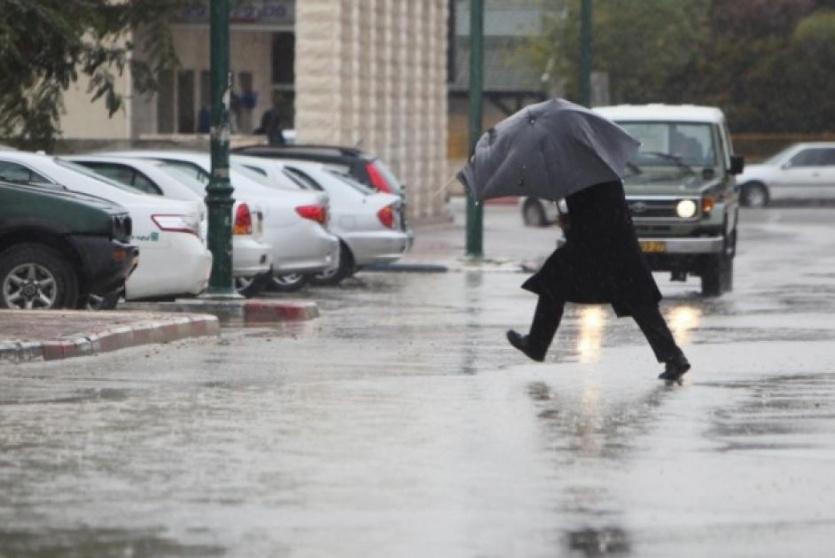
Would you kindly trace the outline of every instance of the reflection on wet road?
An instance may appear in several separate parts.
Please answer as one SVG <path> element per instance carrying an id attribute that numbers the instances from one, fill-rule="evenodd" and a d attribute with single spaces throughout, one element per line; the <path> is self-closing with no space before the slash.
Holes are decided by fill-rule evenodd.
<path id="1" fill-rule="evenodd" d="M 774 223 L 768 213 L 753 213 L 740 245 L 735 293 L 714 301 L 696 297 L 694 284 L 660 283 L 667 297 L 662 309 L 695 366 L 682 385 L 666 385 L 654 379 L 659 369 L 633 320 L 617 320 L 610 308 L 570 306 L 546 364 L 528 363 L 504 343 L 504 329 L 526 325 L 534 306 L 533 297 L 518 288 L 524 276 L 509 273 L 367 274 L 342 288 L 309 291 L 323 305 L 321 320 L 271 329 L 228 330 L 221 339 L 126 351 L 100 357 L 0 368 L 0 556 L 437 556 L 442 557 L 665 556 L 829 556 L 835 530 L 835 437 L 835 305 L 830 284 L 835 276 L 835 236 L 827 225 L 784 210 Z"/>

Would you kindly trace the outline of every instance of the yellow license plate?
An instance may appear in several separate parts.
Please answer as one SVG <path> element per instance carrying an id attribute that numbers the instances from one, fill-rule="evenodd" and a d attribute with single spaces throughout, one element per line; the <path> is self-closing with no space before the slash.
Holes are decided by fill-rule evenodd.
<path id="1" fill-rule="evenodd" d="M 640 241 L 640 245 L 643 252 L 648 253 L 662 253 L 666 251 L 666 243 L 662 241 Z"/>

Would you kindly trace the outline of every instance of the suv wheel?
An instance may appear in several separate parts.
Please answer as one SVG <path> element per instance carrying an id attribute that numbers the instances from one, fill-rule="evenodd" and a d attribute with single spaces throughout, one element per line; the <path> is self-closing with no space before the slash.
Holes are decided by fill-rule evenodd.
<path id="1" fill-rule="evenodd" d="M 11 247 L 0 255 L 0 307 L 14 309 L 43 309 L 76 308 L 79 296 L 78 279 L 70 262 L 56 250 L 41 244 L 27 243 Z"/>
<path id="2" fill-rule="evenodd" d="M 540 202 L 535 199 L 527 199 L 523 206 L 523 221 L 526 226 L 537 227 L 543 227 L 547 225 L 547 222 L 545 212 Z"/>
<path id="3" fill-rule="evenodd" d="M 744 206 L 757 208 L 767 206 L 770 200 L 768 192 L 765 186 L 760 183 L 749 183 L 742 186 L 742 190 L 741 201 Z"/>
<path id="4" fill-rule="evenodd" d="M 734 230 L 729 237 L 726 238 L 724 253 L 710 257 L 701 276 L 701 285 L 702 295 L 708 297 L 715 297 L 719 296 L 724 292 L 729 292 L 733 290 L 734 259 L 736 246 L 736 230 Z"/>

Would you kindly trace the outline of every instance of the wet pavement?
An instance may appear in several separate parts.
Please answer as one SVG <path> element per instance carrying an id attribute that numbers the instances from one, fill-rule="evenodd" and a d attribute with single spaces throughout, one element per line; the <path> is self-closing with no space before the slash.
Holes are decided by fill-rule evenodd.
<path id="1" fill-rule="evenodd" d="M 340 288 L 311 290 L 303 295 L 320 302 L 321 319 L 273 328 L 225 329 L 220 341 L 190 341 L 62 362 L 0 366 L 0 556 L 238 556 L 349 557 L 758 556 L 831 556 L 835 530 L 835 278 L 835 209 L 784 209 L 744 212 L 734 292 L 714 301 L 698 297 L 698 281 L 675 285 L 659 274 L 664 313 L 695 367 L 681 385 L 666 385 L 655 379 L 659 369 L 634 322 L 616 319 L 608 307 L 571 306 L 546 364 L 528 363 L 504 342 L 504 330 L 527 325 L 536 300 L 518 288 L 525 276 L 502 271 L 435 274 L 368 273 Z M 533 258 L 551 249 L 555 231 L 523 229 L 513 207 L 488 209 L 486 249 L 496 259 Z M 454 225 L 421 232 L 414 259 L 448 256 L 462 241 Z"/>

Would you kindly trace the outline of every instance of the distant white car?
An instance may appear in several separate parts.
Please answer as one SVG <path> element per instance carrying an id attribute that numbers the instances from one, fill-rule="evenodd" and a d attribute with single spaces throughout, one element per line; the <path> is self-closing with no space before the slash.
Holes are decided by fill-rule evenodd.
<path id="1" fill-rule="evenodd" d="M 55 157 L 19 151 L 0 152 L 0 176 L 15 181 L 59 184 L 70 190 L 96 196 L 118 203 L 128 210 L 133 222 L 133 234 L 131 242 L 140 249 L 139 265 L 126 283 L 125 296 L 127 300 L 168 297 L 198 294 L 207 288 L 212 262 L 211 253 L 206 249 L 202 234 L 201 214 L 205 213 L 200 201 L 171 200 L 139 193 L 97 174 L 82 166 Z M 116 305 L 116 300 L 101 302 L 104 307 Z"/>
<path id="2" fill-rule="evenodd" d="M 63 158 L 84 166 L 111 179 L 148 194 L 163 196 L 167 198 L 203 202 L 205 195 L 205 186 L 182 169 L 168 165 L 161 161 L 145 160 L 134 158 L 91 155 L 77 155 Z M 233 242 L 233 274 L 238 292 L 247 297 L 255 296 L 266 287 L 271 275 L 271 246 L 262 241 L 263 232 L 262 215 L 259 207 L 251 207 L 245 202 L 236 200 L 232 208 Z"/>
<path id="3" fill-rule="evenodd" d="M 743 204 L 752 207 L 762 207 L 774 200 L 790 199 L 801 200 L 835 200 L 835 142 L 810 142 L 795 144 L 781 151 L 762 163 L 748 165 L 736 179 L 741 189 L 741 200 Z"/>
<path id="4" fill-rule="evenodd" d="M 293 290 L 305 285 L 305 276 L 331 270 L 337 267 L 339 262 L 339 239 L 327 230 L 329 203 L 327 195 L 321 192 L 302 192 L 290 190 L 277 190 L 260 183 L 233 166 L 230 170 L 230 180 L 235 191 L 233 195 L 236 199 L 251 201 L 264 209 L 264 238 L 272 247 L 273 276 L 272 287 L 279 290 Z M 187 151 L 143 150 L 112 153 L 107 155 L 157 160 L 188 171 L 206 187 L 210 179 L 211 163 L 209 154 Z"/>
<path id="5" fill-rule="evenodd" d="M 406 226 L 403 217 L 403 204 L 401 196 L 378 192 L 333 169 L 326 164 L 303 161 L 242 156 L 233 156 L 232 161 L 259 173 L 269 183 L 276 187 L 292 186 L 313 191 L 325 191 L 330 198 L 331 215 L 330 228 L 341 240 L 340 264 L 337 269 L 318 274 L 314 281 L 321 284 L 336 284 L 365 266 L 397 261 L 412 244 L 413 234 Z"/>
<path id="6" fill-rule="evenodd" d="M 521 197 L 518 202 L 521 212 L 524 224 L 533 227 L 543 227 L 557 222 L 558 212 L 557 207 L 554 202 L 533 197 Z"/>

